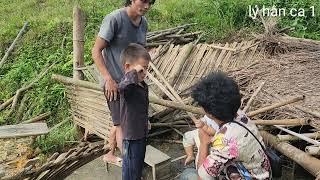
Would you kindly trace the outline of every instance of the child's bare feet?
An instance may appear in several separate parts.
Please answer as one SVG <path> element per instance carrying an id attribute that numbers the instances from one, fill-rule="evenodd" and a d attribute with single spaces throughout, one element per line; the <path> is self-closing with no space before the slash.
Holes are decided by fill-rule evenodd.
<path id="1" fill-rule="evenodd" d="M 185 162 L 184 166 L 185 164 L 185 166 L 191 163 L 192 163 L 193 160 L 194 162 L 195 158 L 194 156 L 187 156 Z"/>

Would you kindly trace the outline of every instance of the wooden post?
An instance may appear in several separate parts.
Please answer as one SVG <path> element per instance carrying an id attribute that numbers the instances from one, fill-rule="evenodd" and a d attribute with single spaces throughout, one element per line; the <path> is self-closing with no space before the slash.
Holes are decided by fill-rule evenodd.
<path id="1" fill-rule="evenodd" d="M 262 136 L 265 143 L 269 144 L 279 151 L 280 152 L 300 165 L 314 176 L 316 177 L 319 176 L 320 172 L 320 160 L 309 155 L 303 151 L 300 150 L 286 142 L 281 142 L 278 138 L 273 135 L 272 135 L 265 131 L 260 131 L 261 136 Z"/>
<path id="2" fill-rule="evenodd" d="M 84 17 L 83 13 L 79 7 L 80 6 L 75 6 L 73 10 L 73 78 L 77 80 L 83 80 L 84 78 L 82 71 L 76 69 L 84 66 L 84 20 L 83 16 Z M 75 124 L 74 128 L 75 128 L 78 133 L 79 138 L 83 138 L 84 133 L 83 129 L 79 126 Z"/>
<path id="3" fill-rule="evenodd" d="M 83 80 L 83 75 L 80 70 L 76 70 L 77 68 L 85 66 L 84 65 L 84 17 L 83 13 L 81 10 L 78 6 L 75 6 L 73 10 L 73 69 L 74 67 L 73 74 L 73 78 Z"/>

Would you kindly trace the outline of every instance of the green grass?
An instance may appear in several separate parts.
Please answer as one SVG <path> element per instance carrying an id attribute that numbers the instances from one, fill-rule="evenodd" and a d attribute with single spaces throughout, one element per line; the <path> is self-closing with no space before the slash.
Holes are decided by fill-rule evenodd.
<path id="1" fill-rule="evenodd" d="M 75 1 L 69 0 L 0 0 L 0 53 L 2 57 L 22 26 L 25 21 L 29 21 L 31 26 L 8 59 L 4 67 L 0 69 L 0 102 L 12 97 L 22 85 L 29 82 L 41 72 L 44 67 L 55 62 L 56 64 L 43 79 L 39 81 L 35 87 L 26 93 L 28 97 L 26 112 L 23 119 L 28 119 L 45 112 L 50 111 L 54 114 L 47 121 L 50 128 L 65 119 L 70 118 L 69 105 L 65 97 L 65 91 L 63 85 L 53 82 L 50 77 L 54 73 L 72 77 L 72 11 Z M 302 17 L 296 18 L 288 17 L 282 18 L 279 22 L 280 28 L 289 26 L 297 29 L 289 35 L 320 40 L 320 30 L 319 21 L 320 6 L 318 0 L 298 0 L 294 2 L 277 0 L 272 1 L 266 0 L 225 0 L 221 1 L 215 0 L 158 0 L 147 15 L 150 31 L 162 29 L 188 23 L 198 23 L 191 30 L 200 30 L 206 32 L 205 41 L 218 41 L 227 40 L 231 35 L 236 34 L 245 28 L 244 32 L 263 31 L 261 24 L 248 17 L 248 5 L 264 5 L 269 6 L 273 3 L 279 7 L 306 7 L 315 6 L 316 17 Z M 92 64 L 91 49 L 100 24 L 104 16 L 113 10 L 122 6 L 121 0 L 84 0 L 79 2 L 86 14 L 85 45 L 85 64 Z M 46 152 L 51 152 L 60 149 L 74 139 L 74 131 L 71 124 L 67 124 L 44 137 L 39 138 L 36 145 Z M 13 124 L 17 121 L 14 116 L 8 117 L 9 109 L 0 112 L 0 124 Z"/>

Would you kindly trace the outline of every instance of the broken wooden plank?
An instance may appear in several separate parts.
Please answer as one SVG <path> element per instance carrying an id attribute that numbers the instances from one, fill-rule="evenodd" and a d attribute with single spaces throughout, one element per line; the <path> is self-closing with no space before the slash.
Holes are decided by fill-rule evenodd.
<path id="1" fill-rule="evenodd" d="M 46 134 L 50 131 L 49 130 L 46 123 L 33 123 L 31 124 L 23 124 L 11 125 L 1 126 L 0 129 L 0 138 L 10 138 L 15 137 L 32 136 Z"/>

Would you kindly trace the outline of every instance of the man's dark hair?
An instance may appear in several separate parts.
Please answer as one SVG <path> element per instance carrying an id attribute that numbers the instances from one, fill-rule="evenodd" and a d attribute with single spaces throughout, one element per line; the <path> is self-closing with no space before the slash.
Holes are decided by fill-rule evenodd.
<path id="1" fill-rule="evenodd" d="M 239 108 L 241 104 L 241 99 L 238 85 L 232 78 L 228 77 L 225 73 L 221 72 L 214 72 L 211 73 L 195 85 L 192 91 L 191 95 L 196 102 L 209 114 L 221 121 L 228 122 L 233 121 Z"/>
<path id="2" fill-rule="evenodd" d="M 126 48 L 121 52 L 120 59 L 122 63 L 122 64 L 129 63 L 129 64 L 133 63 L 139 59 L 140 58 L 142 58 L 147 61 L 151 61 L 151 58 L 148 52 L 142 45 L 134 43 L 130 43 L 127 48 Z"/>
<path id="3" fill-rule="evenodd" d="M 126 0 L 125 3 L 125 5 L 126 7 L 131 5 L 132 1 L 133 0 Z M 149 0 L 150 4 L 151 5 L 155 3 L 155 0 Z"/>

